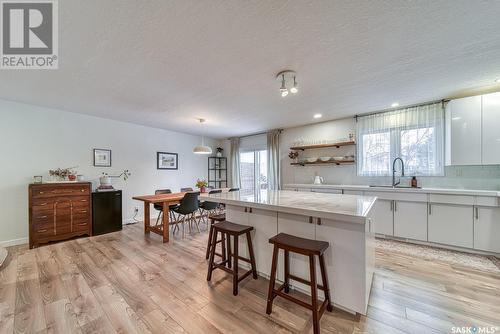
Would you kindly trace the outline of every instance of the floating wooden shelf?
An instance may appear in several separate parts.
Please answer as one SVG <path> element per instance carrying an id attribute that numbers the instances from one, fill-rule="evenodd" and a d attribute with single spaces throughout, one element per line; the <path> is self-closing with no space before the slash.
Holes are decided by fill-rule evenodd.
<path id="1" fill-rule="evenodd" d="M 356 145 L 357 144 L 353 141 L 349 141 L 345 142 L 341 142 L 325 144 L 310 145 L 304 146 L 299 146 L 289 148 L 292 150 L 299 150 L 303 151 L 307 149 L 317 149 L 334 147 L 338 148 L 342 146 Z"/>
<path id="2" fill-rule="evenodd" d="M 335 165 L 354 164 L 355 162 L 355 160 L 348 160 L 336 161 L 330 160 L 332 161 L 326 161 L 306 162 L 294 162 L 290 164 L 293 165 L 298 166 L 313 165 Z"/>

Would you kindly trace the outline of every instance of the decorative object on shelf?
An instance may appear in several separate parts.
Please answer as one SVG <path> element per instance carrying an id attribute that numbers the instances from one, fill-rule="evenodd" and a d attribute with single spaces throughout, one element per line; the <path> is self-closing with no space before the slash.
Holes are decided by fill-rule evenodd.
<path id="1" fill-rule="evenodd" d="M 131 174 L 128 169 L 123 171 L 123 172 L 117 175 L 110 175 L 107 173 L 103 172 L 101 177 L 99 178 L 100 184 L 100 185 L 97 189 L 97 191 L 110 191 L 114 190 L 113 186 L 112 185 L 112 178 L 121 178 L 125 181 L 129 178 Z"/>
<path id="2" fill-rule="evenodd" d="M 69 168 L 58 168 L 54 170 L 49 170 L 49 174 L 51 177 L 56 179 L 55 181 L 61 182 L 69 180 L 70 175 L 76 175 L 76 171 L 73 170 L 78 167 L 71 167 Z"/>
<path id="3" fill-rule="evenodd" d="M 413 176 L 411 180 L 411 187 L 414 188 L 418 188 L 418 182 L 416 178 L 416 176 Z"/>
<path id="4" fill-rule="evenodd" d="M 319 161 L 326 162 L 328 161 L 331 160 L 331 157 L 325 156 L 323 157 L 318 158 L 321 160 Z"/>
<path id="5" fill-rule="evenodd" d="M 39 184 L 43 182 L 43 177 L 41 176 L 34 176 L 33 179 L 34 181 L 33 182 L 37 184 Z"/>
<path id="6" fill-rule="evenodd" d="M 280 82 L 281 84 L 280 89 L 280 93 L 282 97 L 286 97 L 289 93 L 296 94 L 298 91 L 298 86 L 296 78 L 296 72 L 291 70 L 280 71 L 276 76 L 276 80 Z M 290 86 L 290 89 L 286 88 Z"/>
<path id="7" fill-rule="evenodd" d="M 157 169 L 166 170 L 177 170 L 178 168 L 178 154 L 176 153 L 162 152 L 157 152 Z"/>
<path id="8" fill-rule="evenodd" d="M 208 185 L 207 181 L 206 180 L 202 180 L 198 179 L 196 183 L 196 187 L 199 188 L 201 193 L 205 193 L 206 192 L 206 188 Z"/>
<path id="9" fill-rule="evenodd" d="M 315 157 L 307 157 L 305 158 L 306 162 L 311 163 L 315 162 L 319 159 Z"/>
<path id="10" fill-rule="evenodd" d="M 193 153 L 196 154 L 212 154 L 212 148 L 204 144 L 203 128 L 203 124 L 204 122 L 205 124 L 206 120 L 201 118 L 197 120 L 199 120 L 202 130 L 201 145 L 195 146 L 193 150 Z"/>
<path id="11" fill-rule="evenodd" d="M 94 149 L 94 160 L 93 165 L 96 167 L 111 167 L 111 150 L 107 149 Z"/>
<path id="12" fill-rule="evenodd" d="M 355 134 L 353 133 L 349 133 L 349 141 L 354 141 L 355 137 Z"/>
<path id="13" fill-rule="evenodd" d="M 318 185 L 323 184 L 324 180 L 324 178 L 320 176 L 315 176 L 314 179 L 313 183 L 316 185 Z"/>
<path id="14" fill-rule="evenodd" d="M 291 160 L 292 158 L 293 162 L 297 162 L 298 160 L 298 156 L 299 156 L 298 152 L 294 151 L 290 151 L 288 155 Z"/>
<path id="15" fill-rule="evenodd" d="M 223 148 L 219 147 L 217 147 L 216 150 L 216 157 L 222 157 L 223 152 Z"/>

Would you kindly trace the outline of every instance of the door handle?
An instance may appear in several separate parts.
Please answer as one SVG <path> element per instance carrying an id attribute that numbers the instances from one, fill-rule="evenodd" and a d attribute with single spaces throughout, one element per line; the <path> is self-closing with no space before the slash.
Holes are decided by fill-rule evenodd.
<path id="1" fill-rule="evenodd" d="M 397 201 L 394 201 L 394 210 L 396 213 L 397 209 Z"/>
<path id="2" fill-rule="evenodd" d="M 432 206 L 429 202 L 428 207 L 428 212 L 430 216 L 432 213 Z"/>
<path id="3" fill-rule="evenodd" d="M 321 218 L 317 218 L 317 225 L 322 225 L 322 223 Z"/>
<path id="4" fill-rule="evenodd" d="M 479 219 L 479 215 L 478 208 L 476 205 L 475 210 L 475 219 L 478 220 Z"/>
<path id="5" fill-rule="evenodd" d="M 394 202 L 392 199 L 391 201 L 390 204 L 391 202 L 390 208 L 391 212 L 394 211 Z"/>
<path id="6" fill-rule="evenodd" d="M 309 219 L 309 223 L 312 224 L 313 222 L 313 217 L 310 216 Z"/>

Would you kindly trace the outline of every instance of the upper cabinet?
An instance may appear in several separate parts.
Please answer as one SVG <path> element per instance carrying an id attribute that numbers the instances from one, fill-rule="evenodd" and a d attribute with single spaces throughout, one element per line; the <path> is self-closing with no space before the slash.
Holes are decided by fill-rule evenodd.
<path id="1" fill-rule="evenodd" d="M 463 98 L 450 101 L 447 105 L 445 114 L 446 122 L 446 165 L 481 165 L 481 96 L 475 96 L 473 97 Z"/>
<path id="2" fill-rule="evenodd" d="M 446 123 L 446 165 L 477 165 L 500 164 L 500 134 L 498 130 L 500 127 L 500 93 L 494 93 L 480 96 L 476 96 L 452 100 L 447 104 L 445 113 Z"/>
<path id="3" fill-rule="evenodd" d="M 500 164 L 500 93 L 482 95 L 482 165 L 496 164 Z"/>

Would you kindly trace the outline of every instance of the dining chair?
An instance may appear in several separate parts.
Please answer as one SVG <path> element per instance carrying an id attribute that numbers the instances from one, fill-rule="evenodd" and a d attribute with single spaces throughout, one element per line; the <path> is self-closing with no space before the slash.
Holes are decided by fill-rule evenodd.
<path id="1" fill-rule="evenodd" d="M 180 192 L 192 192 L 193 190 L 193 188 L 189 187 L 184 187 L 186 188 L 182 188 L 181 187 Z"/>
<path id="2" fill-rule="evenodd" d="M 156 203 L 153 205 L 155 209 L 159 211 L 159 213 L 156 221 L 156 225 L 158 225 L 160 221 L 160 219 L 163 213 L 163 208 L 162 204 L 156 204 Z M 177 204 L 173 205 L 169 205 L 169 217 L 171 222 L 175 222 L 175 216 L 173 211 L 172 210 L 179 205 Z M 155 190 L 155 195 L 164 194 L 170 194 L 173 192 L 169 189 L 157 189 L 159 190 Z"/>
<path id="3" fill-rule="evenodd" d="M 219 207 L 219 203 L 208 200 L 204 200 L 200 205 L 200 219 L 207 223 L 208 225 L 208 215 L 212 213 L 216 213 L 216 211 Z M 212 190 L 208 192 L 209 196 L 211 194 L 221 193 L 223 191 L 219 189 L 216 190 Z"/>
<path id="4" fill-rule="evenodd" d="M 199 223 L 196 219 L 195 215 L 199 208 L 199 192 L 187 192 L 183 198 L 180 202 L 179 206 L 172 210 L 177 213 L 180 217 L 178 218 L 177 223 L 181 223 L 183 231 L 182 234 L 183 239 L 185 235 L 185 224 L 187 219 L 189 229 L 191 234 L 192 230 L 192 223 L 194 222 L 199 232 L 201 232 L 199 228 Z"/>

